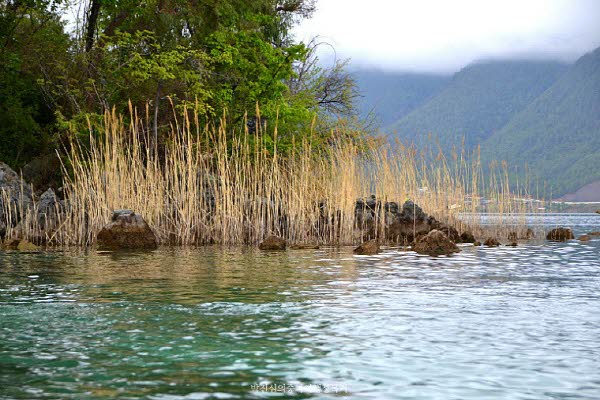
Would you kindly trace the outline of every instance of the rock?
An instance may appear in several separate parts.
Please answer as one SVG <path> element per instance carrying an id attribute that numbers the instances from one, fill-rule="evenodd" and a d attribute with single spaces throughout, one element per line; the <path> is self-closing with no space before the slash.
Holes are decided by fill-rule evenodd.
<path id="1" fill-rule="evenodd" d="M 565 228 L 559 227 L 561 228 L 557 228 L 553 229 L 547 234 L 546 239 L 552 241 L 566 241 L 572 239 L 574 239 L 574 236 L 570 228 Z"/>
<path id="2" fill-rule="evenodd" d="M 271 235 L 264 239 L 259 245 L 259 249 L 264 250 L 285 250 L 287 244 L 285 240 L 277 236 Z"/>
<path id="3" fill-rule="evenodd" d="M 412 201 L 408 200 L 403 205 L 400 210 L 396 203 L 387 203 L 387 209 L 385 221 L 385 236 L 387 240 L 398 243 L 411 243 L 419 236 L 427 234 L 433 229 L 439 229 L 443 226 L 432 217 L 428 216 L 421 208 Z M 397 214 L 392 213 L 396 208 Z"/>
<path id="4" fill-rule="evenodd" d="M 528 228 L 523 236 L 520 238 L 523 239 L 529 240 L 535 237 L 535 235 L 534 231 L 530 228 Z"/>
<path id="5" fill-rule="evenodd" d="M 62 183 L 62 164 L 59 156 L 55 153 L 51 153 L 34 158 L 22 168 L 23 179 L 32 184 L 34 188 L 47 188 L 58 189 Z"/>
<path id="6" fill-rule="evenodd" d="M 513 247 L 517 247 L 518 245 L 516 241 L 514 241 L 510 243 L 509 242 L 508 246 Z"/>
<path id="7" fill-rule="evenodd" d="M 45 231 L 53 227 L 58 221 L 59 214 L 64 211 L 64 201 L 59 199 L 52 188 L 48 188 L 40 197 L 37 203 L 37 217 L 40 228 Z"/>
<path id="8" fill-rule="evenodd" d="M 7 239 L 3 244 L 3 248 L 12 250 L 16 250 L 21 240 L 19 239 Z"/>
<path id="9" fill-rule="evenodd" d="M 588 235 L 582 235 L 578 237 L 578 240 L 581 241 L 588 241 L 590 240 L 590 236 Z"/>
<path id="10" fill-rule="evenodd" d="M 380 252 L 380 248 L 378 243 L 377 240 L 370 240 L 361 244 L 361 245 L 354 249 L 353 253 L 359 255 L 372 255 L 376 254 Z"/>
<path id="11" fill-rule="evenodd" d="M 446 255 L 451 255 L 449 254 L 460 252 L 460 250 L 455 243 L 450 240 L 446 234 L 439 230 L 432 230 L 426 235 L 420 238 L 413 247 L 413 250 L 420 254 L 425 254 L 433 256 Z"/>
<path id="12" fill-rule="evenodd" d="M 460 242 L 463 243 L 476 243 L 476 240 L 474 236 L 471 232 L 467 231 L 465 231 L 461 233 L 460 238 Z"/>
<path id="13" fill-rule="evenodd" d="M 6 227 L 10 223 L 12 227 L 21 220 L 21 210 L 26 211 L 32 206 L 32 194 L 31 187 L 14 171 L 10 167 L 4 163 L 0 162 L 0 219 Z M 9 217 L 5 212 L 7 209 L 10 210 L 10 221 L 8 221 Z"/>
<path id="14" fill-rule="evenodd" d="M 600 236 L 600 231 L 592 231 L 594 232 L 589 232 L 588 235 L 593 236 Z"/>
<path id="15" fill-rule="evenodd" d="M 115 210 L 113 214 L 111 222 L 104 227 L 97 235 L 97 243 L 99 249 L 108 250 L 131 249 L 157 249 L 157 239 L 153 231 L 142 217 L 131 210 Z"/>
<path id="16" fill-rule="evenodd" d="M 16 248 L 18 250 L 23 252 L 30 251 L 35 251 L 39 250 L 39 247 L 32 243 L 27 240 L 20 240 Z"/>
<path id="17" fill-rule="evenodd" d="M 595 213 L 600 214 L 600 209 L 599 209 L 595 211 Z"/>
<path id="18" fill-rule="evenodd" d="M 452 227 L 446 225 L 442 225 L 438 230 L 444 233 L 449 239 L 455 243 L 460 243 L 462 242 L 461 237 L 456 229 Z"/>
<path id="19" fill-rule="evenodd" d="M 2 246 L 4 249 L 15 250 L 26 252 L 31 251 L 36 251 L 40 249 L 38 246 L 25 239 L 9 239 L 4 242 Z"/>
<path id="20" fill-rule="evenodd" d="M 484 243 L 482 243 L 486 246 L 491 247 L 495 247 L 500 246 L 500 244 L 498 240 L 490 237 L 491 238 L 486 239 Z"/>
<path id="21" fill-rule="evenodd" d="M 307 244 L 295 244 L 290 246 L 291 249 L 295 250 L 314 249 L 318 249 L 320 248 L 319 245 Z"/>
<path id="22" fill-rule="evenodd" d="M 476 241 L 472 244 L 475 246 L 480 246 L 483 244 L 479 241 Z"/>

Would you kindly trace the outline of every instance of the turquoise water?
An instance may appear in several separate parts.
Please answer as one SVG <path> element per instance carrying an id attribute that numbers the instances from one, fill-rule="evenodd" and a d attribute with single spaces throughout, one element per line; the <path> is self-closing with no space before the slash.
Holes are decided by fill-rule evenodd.
<path id="1" fill-rule="evenodd" d="M 349 248 L 264 253 L 253 249 L 202 248 L 196 249 L 164 249 L 140 255 L 90 252 L 52 252 L 34 253 L 0 252 L 0 399 L 93 399 L 108 398 L 139 399 L 363 398 L 368 399 L 600 399 L 600 236 L 590 242 L 534 243 L 514 248 L 466 248 L 454 257 L 429 258 L 390 249 L 377 256 L 353 256 Z M 567 220 L 577 233 L 600 229 L 600 216 L 577 216 Z"/>

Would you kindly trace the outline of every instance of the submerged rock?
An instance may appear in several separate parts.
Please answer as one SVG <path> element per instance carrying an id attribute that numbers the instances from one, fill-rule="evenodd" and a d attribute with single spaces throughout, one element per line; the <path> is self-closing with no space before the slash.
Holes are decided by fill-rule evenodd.
<path id="1" fill-rule="evenodd" d="M 354 249 L 353 253 L 359 255 L 372 255 L 377 254 L 380 252 L 380 248 L 378 243 L 377 240 L 370 240 L 361 244 L 361 245 Z"/>
<path id="2" fill-rule="evenodd" d="M 271 235 L 264 239 L 259 245 L 259 249 L 264 250 L 285 250 L 287 245 L 286 241 L 283 239 L 277 236 Z"/>
<path id="3" fill-rule="evenodd" d="M 113 214 L 111 222 L 107 225 L 98 233 L 97 238 L 98 248 L 108 250 L 131 249 L 157 249 L 157 239 L 153 231 L 142 217 L 131 210 L 115 210 Z"/>
<path id="4" fill-rule="evenodd" d="M 490 237 L 491 238 L 486 239 L 484 243 L 485 246 L 492 247 L 496 247 L 500 246 L 500 244 L 498 240 Z"/>
<path id="5" fill-rule="evenodd" d="M 38 246 L 32 243 L 27 240 L 20 240 L 18 244 L 16 249 L 20 251 L 26 252 L 27 251 L 35 251 L 40 250 Z"/>
<path id="6" fill-rule="evenodd" d="M 290 246 L 290 248 L 294 250 L 313 249 L 318 249 L 320 248 L 319 245 L 315 244 L 295 244 Z"/>
<path id="7" fill-rule="evenodd" d="M 557 228 L 553 229 L 547 234 L 546 239 L 552 241 L 566 241 L 572 239 L 574 239 L 574 236 L 571 230 L 572 229 L 567 228 L 559 227 L 561 228 Z"/>
<path id="8" fill-rule="evenodd" d="M 18 239 L 8 239 L 3 242 L 2 247 L 5 249 L 16 250 L 20 242 L 20 240 Z"/>
<path id="9" fill-rule="evenodd" d="M 582 235 L 578 237 L 578 240 L 581 241 L 589 241 L 591 239 L 589 235 Z"/>
<path id="10" fill-rule="evenodd" d="M 426 235 L 418 239 L 416 243 L 413 247 L 413 250 L 421 254 L 425 254 L 433 256 L 446 255 L 451 255 L 449 254 L 460 252 L 460 250 L 456 244 L 450 240 L 446 234 L 439 230 L 433 230 Z"/>
<path id="11" fill-rule="evenodd" d="M 6 249 L 22 251 L 24 252 L 31 251 L 35 251 L 40 250 L 38 246 L 25 239 L 9 239 L 4 242 L 2 247 Z"/>
<path id="12" fill-rule="evenodd" d="M 588 235 L 593 236 L 600 236 L 600 231 L 592 231 L 594 232 L 589 232 Z"/>

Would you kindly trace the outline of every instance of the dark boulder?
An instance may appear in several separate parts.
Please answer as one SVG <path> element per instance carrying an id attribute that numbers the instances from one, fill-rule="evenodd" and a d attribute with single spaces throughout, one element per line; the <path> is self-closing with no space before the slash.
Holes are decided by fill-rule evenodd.
<path id="1" fill-rule="evenodd" d="M 359 255 L 372 255 L 376 254 L 380 252 L 380 248 L 378 242 L 375 240 L 370 240 L 361 244 L 361 245 L 354 249 L 353 253 Z"/>
<path id="2" fill-rule="evenodd" d="M 408 199 L 402 206 L 395 215 L 393 212 L 395 203 L 389 205 L 389 211 L 386 216 L 385 236 L 387 240 L 394 242 L 407 244 L 413 242 L 416 238 L 442 226 L 435 218 L 429 216 L 416 204 Z"/>
<path id="3" fill-rule="evenodd" d="M 283 239 L 277 236 L 271 235 L 264 239 L 259 245 L 259 249 L 264 250 L 285 250 L 287 245 L 286 241 Z"/>
<path id="4" fill-rule="evenodd" d="M 559 227 L 561 228 L 557 228 L 553 229 L 547 234 L 546 239 L 552 241 L 566 241 L 572 239 L 574 239 L 574 236 L 570 228 L 565 228 Z"/>
<path id="5" fill-rule="evenodd" d="M 156 236 L 144 219 L 139 215 L 130 210 L 115 210 L 113 214 L 111 222 L 104 227 L 97 235 L 97 240 L 98 248 L 102 250 L 139 249 L 156 249 L 158 244 Z"/>
<path id="6" fill-rule="evenodd" d="M 432 230 L 426 235 L 418 239 L 416 243 L 413 247 L 414 251 L 420 254 L 425 254 L 433 256 L 446 255 L 451 255 L 449 254 L 460 252 L 460 250 L 456 245 L 456 244 L 449 239 L 446 234 L 439 230 Z"/>
<path id="7" fill-rule="evenodd" d="M 475 237 L 474 236 L 471 232 L 467 231 L 465 231 L 461 233 L 460 238 L 460 242 L 463 243 L 475 243 L 476 241 Z"/>
<path id="8" fill-rule="evenodd" d="M 454 228 L 446 225 L 442 225 L 438 230 L 439 230 L 445 234 L 452 241 L 456 243 L 460 243 L 462 242 L 461 237 L 457 230 Z"/>
<path id="9" fill-rule="evenodd" d="M 496 247 L 500 246 L 500 244 L 498 240 L 490 237 L 491 238 L 486 239 L 484 243 L 485 246 L 492 247 Z"/>

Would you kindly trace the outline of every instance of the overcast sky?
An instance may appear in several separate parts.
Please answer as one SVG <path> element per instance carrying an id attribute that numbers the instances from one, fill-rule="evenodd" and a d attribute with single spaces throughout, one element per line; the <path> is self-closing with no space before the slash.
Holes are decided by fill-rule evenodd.
<path id="1" fill-rule="evenodd" d="M 545 58 L 572 61 L 600 45 L 600 0 L 316 0 L 317 11 L 311 19 L 303 21 L 295 32 L 298 39 L 306 41 L 316 36 L 334 47 L 338 58 L 351 58 L 353 66 L 375 67 L 395 70 L 451 73 L 476 60 L 502 58 Z M 323 45 L 321 57 L 326 59 L 333 52 Z"/>

